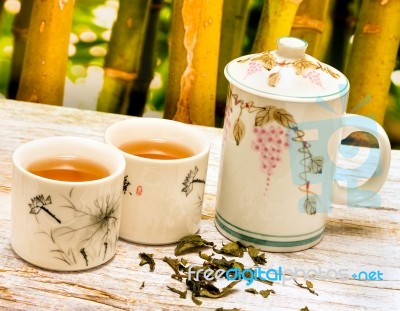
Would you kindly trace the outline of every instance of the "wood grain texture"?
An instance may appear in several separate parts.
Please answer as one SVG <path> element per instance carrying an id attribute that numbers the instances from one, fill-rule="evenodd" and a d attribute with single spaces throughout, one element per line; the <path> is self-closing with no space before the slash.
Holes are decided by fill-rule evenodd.
<path id="1" fill-rule="evenodd" d="M 185 285 L 171 278 L 172 270 L 162 259 L 166 256 L 172 257 L 175 245 L 159 246 L 145 246 L 123 241 L 119 242 L 116 256 L 108 263 L 100 267 L 83 272 L 63 273 L 40 269 L 25 262 L 14 253 L 9 243 L 10 227 L 12 152 L 24 142 L 46 136 L 69 135 L 86 137 L 102 141 L 105 129 L 113 123 L 129 117 L 97 112 L 4 100 L 0 100 L 0 310 L 194 310 L 214 310 L 219 307 L 247 310 L 299 310 L 307 305 L 310 310 L 400 310 L 400 235 L 399 231 L 400 217 L 400 151 L 392 151 L 392 161 L 388 178 L 381 192 L 366 204 L 370 208 L 339 206 L 334 206 L 329 216 L 325 235 L 321 243 L 309 250 L 293 253 L 267 253 L 267 268 L 283 269 L 288 280 L 284 282 L 275 282 L 272 287 L 255 281 L 251 286 L 259 290 L 271 288 L 277 293 L 265 298 L 245 292 L 246 284 L 242 280 L 227 297 L 217 299 L 202 298 L 202 306 L 196 306 L 189 297 L 182 299 L 167 289 L 167 285 L 183 290 Z M 210 139 L 211 150 L 200 233 L 205 239 L 214 241 L 218 246 L 227 241 L 216 229 L 213 223 L 222 132 L 220 129 L 201 127 Z M 330 271 L 331 277 L 319 277 L 312 281 L 318 296 L 310 294 L 307 290 L 297 287 L 291 278 L 295 269 Z M 384 281 L 361 281 L 353 279 L 350 275 L 362 271 L 382 271 Z M 139 266 L 139 252 L 153 253 L 156 263 L 155 272 L 149 272 L 149 266 Z M 344 269 L 348 277 L 344 279 L 332 277 L 333 270 Z M 203 263 L 196 253 L 183 256 L 193 263 Z M 356 157 L 347 164 L 356 168 L 350 175 L 359 176 Z M 248 267 L 254 266 L 246 253 L 240 260 Z M 140 289 L 143 280 L 146 286 Z M 303 278 L 298 278 L 298 282 L 304 282 Z"/>

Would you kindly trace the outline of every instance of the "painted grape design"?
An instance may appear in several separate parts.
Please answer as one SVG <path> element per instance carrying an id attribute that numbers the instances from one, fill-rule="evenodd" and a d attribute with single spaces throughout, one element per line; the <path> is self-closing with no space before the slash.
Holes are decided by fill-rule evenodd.
<path id="1" fill-rule="evenodd" d="M 289 141 L 299 144 L 298 152 L 301 154 L 300 164 L 303 170 L 300 174 L 300 179 L 304 182 L 298 187 L 299 191 L 306 193 L 303 205 L 304 210 L 311 215 L 316 214 L 318 196 L 310 190 L 310 185 L 309 174 L 321 174 L 323 166 L 323 157 L 317 156 L 313 156 L 310 150 L 311 146 L 304 138 L 305 134 L 298 126 L 294 118 L 289 112 L 284 109 L 273 106 L 258 106 L 251 102 L 246 102 L 235 94 L 229 89 L 229 94 L 230 102 L 228 99 L 229 110 L 235 106 L 239 108 L 239 113 L 234 122 L 232 128 L 229 121 L 229 130 L 232 129 L 233 133 L 233 137 L 237 146 L 241 143 L 246 132 L 246 127 L 241 118 L 245 110 L 250 114 L 255 113 L 253 133 L 254 137 L 251 146 L 254 151 L 260 154 L 260 170 L 266 175 L 265 192 L 269 189 L 271 180 L 274 170 L 281 161 L 281 154 L 284 149 L 289 147 Z"/>
<path id="2" fill-rule="evenodd" d="M 263 66 L 262 65 L 260 62 L 256 62 L 252 61 L 249 64 L 248 68 L 247 66 L 246 76 L 245 78 L 258 72 L 262 71 Z"/>
<path id="3" fill-rule="evenodd" d="M 321 82 L 320 72 L 319 72 L 315 70 L 310 70 L 303 74 L 303 77 L 307 79 L 312 83 L 322 88 L 323 88 L 322 81 Z"/>
<path id="4" fill-rule="evenodd" d="M 272 175 L 274 170 L 280 163 L 283 149 L 288 147 L 288 138 L 289 134 L 281 127 L 277 125 L 269 125 L 268 127 L 256 126 L 253 128 L 254 138 L 251 145 L 253 150 L 260 154 L 260 169 L 266 176 L 266 186 L 265 190 L 267 191 L 270 185 L 270 179 Z"/>

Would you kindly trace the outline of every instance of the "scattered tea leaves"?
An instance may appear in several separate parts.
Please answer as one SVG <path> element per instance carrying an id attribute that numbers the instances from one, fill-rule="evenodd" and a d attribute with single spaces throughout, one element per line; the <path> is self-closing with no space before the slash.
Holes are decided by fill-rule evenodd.
<path id="1" fill-rule="evenodd" d="M 266 264 L 267 262 L 265 257 L 265 253 L 261 253 L 260 255 L 261 250 L 251 245 L 247 247 L 247 251 L 249 255 L 253 261 L 255 265 L 262 264 Z"/>
<path id="2" fill-rule="evenodd" d="M 300 309 L 300 311 L 309 311 L 308 307 L 306 305 L 305 307 Z"/>
<path id="3" fill-rule="evenodd" d="M 260 293 L 260 295 L 264 297 L 265 298 L 267 298 L 271 293 L 275 294 L 275 291 L 273 290 L 261 290 Z"/>
<path id="4" fill-rule="evenodd" d="M 178 243 L 175 249 L 175 255 L 177 256 L 187 252 L 192 251 L 200 247 L 208 246 L 212 246 L 215 244 L 212 242 L 207 241 L 203 239 L 202 239 L 200 235 L 190 235 L 182 238 Z"/>
<path id="5" fill-rule="evenodd" d="M 143 281 L 139 289 L 143 289 L 145 285 L 145 281 Z"/>
<path id="6" fill-rule="evenodd" d="M 139 252 L 139 256 L 141 259 L 141 263 L 140 261 L 139 266 L 142 266 L 148 264 L 150 267 L 150 271 L 153 272 L 155 267 L 155 262 L 153 258 L 154 254 L 140 253 Z"/>
<path id="7" fill-rule="evenodd" d="M 298 282 L 294 279 L 293 279 L 296 284 L 298 287 L 306 289 L 311 293 L 318 296 L 318 292 L 317 294 L 313 288 L 313 283 L 310 281 L 306 280 L 306 286 L 305 286 L 301 283 Z"/>
<path id="8" fill-rule="evenodd" d="M 252 288 L 248 288 L 244 290 L 246 291 L 245 292 L 251 293 L 254 294 L 258 294 L 258 291 L 256 289 Z"/>
<path id="9" fill-rule="evenodd" d="M 239 242 L 230 242 L 226 244 L 220 249 L 213 248 L 215 252 L 219 254 L 223 254 L 230 255 L 236 257 L 243 257 L 244 252 L 246 249 L 246 247 L 242 244 Z"/>
<path id="10" fill-rule="evenodd" d="M 168 289 L 173 292 L 179 294 L 179 297 L 182 299 L 186 299 L 187 294 L 187 290 L 185 291 L 181 291 L 172 287 L 168 286 L 167 287 Z"/>

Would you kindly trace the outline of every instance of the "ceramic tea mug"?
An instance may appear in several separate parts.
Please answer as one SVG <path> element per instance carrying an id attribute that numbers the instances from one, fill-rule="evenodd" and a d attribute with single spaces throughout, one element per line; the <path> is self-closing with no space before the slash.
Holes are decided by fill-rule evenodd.
<path id="1" fill-rule="evenodd" d="M 206 136 L 193 126 L 170 120 L 151 118 L 131 118 L 111 125 L 105 132 L 105 141 L 121 151 L 127 163 L 124 182 L 124 197 L 120 233 L 120 237 L 129 241 L 147 244 L 164 244 L 176 242 L 184 236 L 197 232 L 200 227 L 200 221 L 210 145 Z"/>
<path id="2" fill-rule="evenodd" d="M 297 38 L 286 37 L 278 39 L 278 50 L 240 57 L 230 62 L 225 69 L 225 75 L 230 83 L 227 101 L 224 128 L 223 144 L 217 193 L 216 226 L 221 233 L 232 240 L 239 240 L 245 244 L 252 244 L 266 251 L 285 252 L 302 250 L 317 244 L 322 238 L 328 213 L 332 203 L 349 205 L 366 200 L 378 192 L 386 179 L 390 161 L 390 144 L 386 134 L 379 124 L 369 118 L 345 113 L 350 86 L 346 77 L 335 69 L 305 54 L 307 43 Z M 340 187 L 335 174 L 340 141 L 353 131 L 365 131 L 374 135 L 379 141 L 379 163 L 372 177 L 361 186 L 355 187 L 355 183 L 350 180 L 343 180 Z"/>
<path id="3" fill-rule="evenodd" d="M 15 252 L 26 261 L 42 268 L 60 271 L 75 271 L 89 269 L 105 263 L 115 255 L 119 231 L 121 212 L 123 177 L 125 166 L 124 158 L 107 144 L 84 138 L 63 136 L 43 138 L 31 141 L 22 145 L 16 149 L 13 155 L 12 201 L 11 224 L 11 245 Z"/>

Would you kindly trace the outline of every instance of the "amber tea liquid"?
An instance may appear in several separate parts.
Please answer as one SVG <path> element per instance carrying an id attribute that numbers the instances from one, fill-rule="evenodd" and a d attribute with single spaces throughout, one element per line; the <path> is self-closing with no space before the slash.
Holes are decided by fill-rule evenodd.
<path id="1" fill-rule="evenodd" d="M 87 159 L 71 156 L 61 156 L 59 157 L 53 157 L 39 160 L 31 164 L 27 169 L 30 172 L 34 174 L 45 178 L 62 181 L 80 182 L 96 180 L 106 177 L 110 174 L 106 168 L 95 162 Z"/>
<path id="2" fill-rule="evenodd" d="M 194 155 L 194 152 L 189 148 L 183 145 L 174 142 L 161 139 L 150 139 L 148 140 L 141 140 L 133 141 L 120 145 L 119 149 L 127 153 L 141 157 L 152 159 L 168 160 L 179 159 L 190 157 Z"/>

